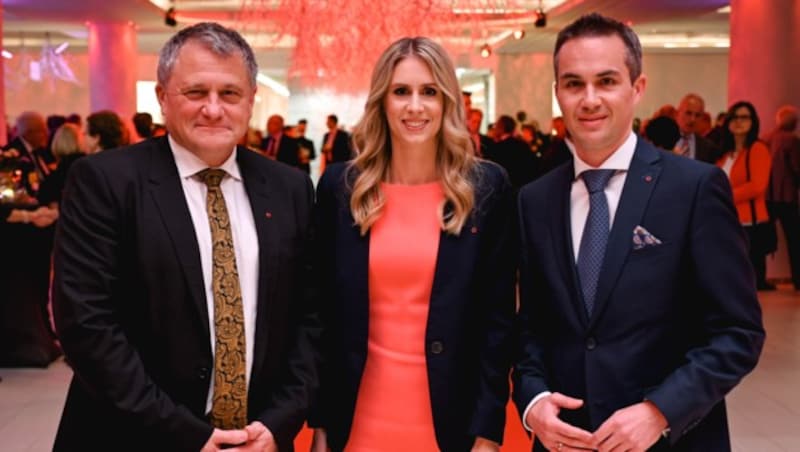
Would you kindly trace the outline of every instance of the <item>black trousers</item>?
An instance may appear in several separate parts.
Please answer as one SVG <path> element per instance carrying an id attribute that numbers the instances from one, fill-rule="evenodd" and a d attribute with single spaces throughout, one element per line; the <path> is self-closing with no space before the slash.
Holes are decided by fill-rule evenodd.
<path id="1" fill-rule="evenodd" d="M 800 289 L 800 211 L 797 203 L 773 202 L 770 206 L 771 213 L 775 219 L 779 221 L 785 236 L 790 263 L 792 281 L 794 285 L 795 289 Z"/>

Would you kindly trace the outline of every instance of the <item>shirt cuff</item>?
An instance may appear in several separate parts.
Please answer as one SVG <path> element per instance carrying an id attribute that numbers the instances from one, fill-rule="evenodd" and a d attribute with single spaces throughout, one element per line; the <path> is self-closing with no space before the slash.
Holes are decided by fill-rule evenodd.
<path id="1" fill-rule="evenodd" d="M 529 432 L 534 433 L 531 427 L 526 423 L 527 416 L 529 412 L 536 403 L 543 398 L 552 394 L 548 391 L 543 391 L 534 397 L 531 401 L 527 406 L 523 413 L 522 420 L 523 427 Z"/>

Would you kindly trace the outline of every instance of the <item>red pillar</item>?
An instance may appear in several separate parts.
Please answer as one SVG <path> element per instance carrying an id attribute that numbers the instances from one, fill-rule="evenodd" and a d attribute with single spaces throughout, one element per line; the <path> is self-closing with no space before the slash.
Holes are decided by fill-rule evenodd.
<path id="1" fill-rule="evenodd" d="M 774 114 L 781 105 L 790 104 L 800 107 L 800 89 L 798 89 L 797 78 L 800 73 L 800 0 L 731 0 L 730 29 L 730 38 L 728 96 L 729 105 L 743 99 L 754 104 L 761 120 L 761 131 L 765 133 L 775 127 Z"/>
<path id="2" fill-rule="evenodd" d="M 137 49 L 136 32 L 132 23 L 90 23 L 88 43 L 89 59 L 90 112 L 106 109 L 114 111 L 121 116 L 124 120 L 128 121 L 136 111 L 136 97 Z"/>
<path id="3" fill-rule="evenodd" d="M 0 146 L 5 146 L 7 139 L 6 111 L 5 100 L 4 58 L 0 55 L 0 106 L 3 110 L 0 110 Z M 3 12 L 2 1 L 0 0 L 0 49 L 3 48 L 2 42 L 3 30 Z"/>

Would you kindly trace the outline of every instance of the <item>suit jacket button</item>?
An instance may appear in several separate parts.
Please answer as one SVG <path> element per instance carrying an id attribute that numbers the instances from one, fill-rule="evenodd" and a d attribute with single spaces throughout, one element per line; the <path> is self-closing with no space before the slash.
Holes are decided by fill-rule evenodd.
<path id="1" fill-rule="evenodd" d="M 586 349 L 588 350 L 592 350 L 596 348 L 597 344 L 596 339 L 593 337 L 589 337 L 586 341 Z"/>
<path id="2" fill-rule="evenodd" d="M 440 354 L 444 351 L 444 346 L 442 342 L 440 341 L 432 341 L 430 345 L 430 352 L 433 354 Z"/>
<path id="3" fill-rule="evenodd" d="M 200 380 L 204 380 L 208 379 L 209 375 L 209 369 L 206 367 L 200 367 L 198 370 L 198 377 Z"/>

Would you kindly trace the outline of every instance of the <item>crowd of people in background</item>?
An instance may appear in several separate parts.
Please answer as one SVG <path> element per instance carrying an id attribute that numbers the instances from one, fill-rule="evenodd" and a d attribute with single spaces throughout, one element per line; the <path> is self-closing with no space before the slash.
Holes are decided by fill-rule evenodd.
<path id="1" fill-rule="evenodd" d="M 800 145 L 797 141 L 797 108 L 790 106 L 781 107 L 776 116 L 776 126 L 761 136 L 758 115 L 751 103 L 736 103 L 728 111 L 718 112 L 713 123 L 702 96 L 689 92 L 675 106 L 668 104 L 661 107 L 648 118 L 634 120 L 634 131 L 661 149 L 719 166 L 729 173 L 741 219 L 751 241 L 751 256 L 760 290 L 774 290 L 774 285 L 766 280 L 765 255 L 775 251 L 774 240 L 762 240 L 765 228 L 774 228 L 773 220 L 779 219 L 785 236 L 790 258 L 793 284 L 800 290 L 800 217 L 796 192 L 800 175 Z M 90 114 L 84 122 L 79 114 L 43 116 L 35 112 L 25 112 L 19 115 L 9 137 L 9 143 L 0 155 L 0 174 L 6 174 L 7 184 L 21 188 L 16 194 L 30 203 L 37 201 L 41 207 L 35 210 L 14 212 L 7 206 L 0 213 L 7 222 L 29 222 L 40 227 L 48 226 L 58 219 L 57 206 L 69 166 L 81 156 L 164 135 L 166 131 L 163 125 L 154 123 L 151 114 L 144 112 L 137 113 L 131 118 L 134 128 L 132 132 L 115 112 L 104 110 Z M 484 119 L 484 111 L 472 107 L 470 92 L 461 91 L 467 114 L 466 123 L 476 156 L 495 162 L 506 170 L 516 191 L 572 158 L 563 117 L 552 118 L 549 133 L 522 110 L 512 116 L 504 113 L 488 124 L 485 135 L 481 130 Z M 318 159 L 318 174 L 322 175 L 327 165 L 352 159 L 354 155 L 350 134 L 340 126 L 337 115 L 331 113 L 326 119 L 327 132 L 317 144 L 306 136 L 307 118 L 300 119 L 294 124 L 287 124 L 280 114 L 269 116 L 264 132 L 251 126 L 238 143 L 268 157 L 310 173 L 312 160 Z M 747 113 L 736 113 L 743 107 Z"/>

